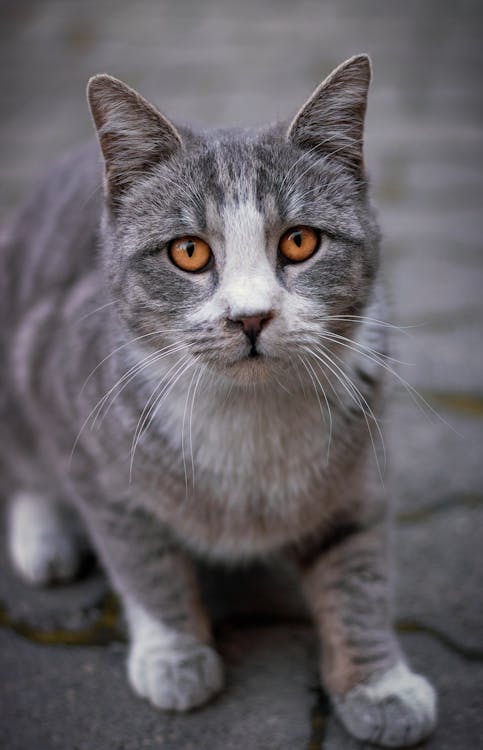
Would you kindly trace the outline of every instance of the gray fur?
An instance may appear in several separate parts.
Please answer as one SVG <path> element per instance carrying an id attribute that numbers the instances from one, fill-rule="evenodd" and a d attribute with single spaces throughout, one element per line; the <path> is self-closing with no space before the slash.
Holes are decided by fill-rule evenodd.
<path id="1" fill-rule="evenodd" d="M 283 553 L 297 564 L 323 643 L 322 678 L 343 721 L 358 736 L 369 736 L 358 718 L 365 700 L 371 712 L 370 736 L 388 745 L 404 738 L 400 725 L 414 743 L 434 725 L 434 696 L 427 682 L 400 667 L 402 656 L 390 626 L 386 533 L 388 508 L 380 476 L 384 465 L 379 419 L 384 404 L 387 344 L 383 299 L 378 278 L 379 232 L 369 198 L 362 157 L 362 130 L 370 72 L 368 58 L 360 55 L 341 65 L 320 87 L 292 121 L 251 131 L 228 130 L 200 133 L 173 125 L 135 92 L 109 76 L 96 76 L 89 85 L 89 100 L 104 160 L 104 202 L 102 196 L 103 171 L 93 145 L 61 161 L 3 232 L 1 262 L 2 363 L 2 468 L 11 506 L 12 558 L 31 582 L 48 582 L 49 569 L 58 577 L 73 575 L 75 532 L 68 531 L 69 545 L 37 544 L 27 556 L 21 541 L 36 535 L 28 503 L 49 509 L 41 533 L 49 539 L 67 516 L 57 511 L 64 502 L 79 512 L 125 606 L 132 637 L 128 674 L 135 690 L 162 708 L 185 710 L 206 700 L 222 686 L 221 663 L 211 645 L 210 627 L 198 595 L 191 557 L 197 555 L 232 562 Z M 191 275 L 174 266 L 166 250 L 171 238 L 198 235 L 211 246 L 215 262 L 209 271 Z M 321 231 L 321 249 L 301 264 L 287 264 L 276 249 L 283 231 L 300 223 Z M 393 733 L 379 731 L 390 685 L 398 695 L 397 675 L 404 675 L 404 695 Z M 267 322 L 256 342 L 258 357 L 238 324 L 245 316 L 261 316 Z"/>

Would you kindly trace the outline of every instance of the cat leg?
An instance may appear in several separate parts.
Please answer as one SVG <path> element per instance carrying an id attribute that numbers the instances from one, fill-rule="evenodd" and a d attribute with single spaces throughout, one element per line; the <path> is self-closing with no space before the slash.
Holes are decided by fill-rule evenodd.
<path id="1" fill-rule="evenodd" d="M 34 492 L 22 491 L 12 497 L 9 504 L 8 521 L 8 543 L 11 560 L 15 568 L 24 579 L 33 585 L 45 585 L 72 580 L 78 572 L 82 559 L 83 545 L 79 522 L 72 509 L 46 495 Z"/>
<path id="2" fill-rule="evenodd" d="M 205 703 L 223 687 L 223 666 L 220 658 L 212 646 L 210 624 L 201 603 L 193 563 L 178 548 L 155 519 L 141 511 L 129 511 L 119 504 L 96 509 L 95 516 L 89 518 L 99 551 L 110 573 L 112 580 L 122 599 L 129 629 L 130 641 L 127 667 L 129 682 L 136 693 L 160 709 L 185 711 Z"/>
<path id="3" fill-rule="evenodd" d="M 415 744 L 431 733 L 436 722 L 436 697 L 433 688 L 425 678 L 411 671 L 405 661 L 391 627 L 389 605 L 389 588 L 387 570 L 386 524 L 378 524 L 370 529 L 357 531 L 352 529 L 333 534 L 333 544 L 325 542 L 319 554 L 303 567 L 304 585 L 318 628 L 322 644 L 322 668 L 323 682 L 329 693 L 338 716 L 350 733 L 360 740 L 369 741 L 387 747 L 401 747 Z"/>
<path id="4" fill-rule="evenodd" d="M 159 708 L 170 710 L 185 711 L 204 703 L 220 690 L 223 684 L 223 670 L 220 658 L 210 645 L 191 633 L 181 631 L 176 627 L 171 627 L 152 615 L 131 598 L 124 602 L 132 640 L 128 663 L 128 674 L 131 685 L 139 695 L 146 698 Z"/>

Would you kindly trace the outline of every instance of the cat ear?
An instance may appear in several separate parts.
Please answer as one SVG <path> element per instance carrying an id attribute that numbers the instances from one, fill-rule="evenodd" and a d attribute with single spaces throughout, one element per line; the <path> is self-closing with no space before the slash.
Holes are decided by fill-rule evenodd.
<path id="1" fill-rule="evenodd" d="M 288 139 L 303 149 L 308 149 L 327 157 L 332 157 L 358 176 L 363 174 L 363 131 L 368 89 L 371 78 L 371 66 L 369 57 L 363 54 L 352 57 L 336 68 L 319 86 L 297 114 L 288 129 Z"/>
<path id="2" fill-rule="evenodd" d="M 105 163 L 105 187 L 108 200 L 113 203 L 141 176 L 152 166 L 160 161 L 168 158 L 183 146 L 181 137 L 175 127 L 159 112 L 135 91 L 122 82 L 106 74 L 99 74 L 89 80 L 87 91 L 88 100 Z"/>

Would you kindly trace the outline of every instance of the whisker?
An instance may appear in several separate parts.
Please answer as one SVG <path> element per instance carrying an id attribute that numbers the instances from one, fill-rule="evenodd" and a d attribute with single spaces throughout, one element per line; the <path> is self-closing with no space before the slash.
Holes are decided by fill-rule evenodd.
<path id="1" fill-rule="evenodd" d="M 185 454 L 185 425 L 191 389 L 194 383 L 196 375 L 199 374 L 199 368 L 196 368 L 193 373 L 188 387 L 183 414 L 181 433 L 181 445 L 183 468 L 185 480 L 185 490 L 187 496 L 188 494 L 188 477 Z"/>
<path id="2" fill-rule="evenodd" d="M 301 378 L 299 367 L 298 369 L 298 364 L 293 360 L 291 360 L 291 363 L 295 371 L 300 384 L 303 395 L 306 401 L 308 397 L 305 388 L 305 384 L 302 377 Z M 300 355 L 297 355 L 297 359 L 298 357 Z"/>
<path id="3" fill-rule="evenodd" d="M 355 145 L 364 143 L 362 139 L 355 139 L 346 136 L 346 140 L 343 145 L 336 149 L 323 154 L 321 154 L 321 159 L 329 160 L 338 153 L 345 150 L 348 145 L 348 141 Z M 312 162 L 299 176 L 298 174 L 295 182 L 290 186 L 289 195 L 293 194 L 294 190 L 299 184 L 305 175 L 315 166 Z M 319 150 L 327 143 L 335 139 L 340 141 L 340 135 L 338 134 L 317 144 L 313 147 L 305 152 L 306 155 L 315 150 Z M 352 165 L 350 161 L 339 157 L 338 162 L 346 167 L 350 169 Z M 281 186 L 284 184 L 285 180 L 282 180 Z M 293 165 L 294 167 L 300 159 Z M 288 175 L 291 171 L 290 169 Z"/>
<path id="4" fill-rule="evenodd" d="M 386 453 L 384 440 L 380 426 L 370 406 L 364 396 L 341 367 L 336 364 L 327 352 L 326 347 L 319 345 L 316 352 L 312 351 L 310 353 L 326 367 L 329 369 L 340 384 L 361 410 L 368 430 L 381 482 L 384 483 L 382 473 L 372 432 L 367 415 L 371 417 L 375 424 L 381 441 L 381 446 L 383 451 L 384 465 L 386 464 Z"/>
<path id="5" fill-rule="evenodd" d="M 355 340 L 333 332 L 331 331 L 322 331 L 319 335 L 325 339 L 333 341 L 337 344 L 346 348 L 352 349 L 354 352 L 362 354 L 368 351 L 367 357 L 378 364 L 385 365 L 389 369 L 390 369 L 386 362 L 392 362 L 396 364 L 407 366 L 411 366 L 412 363 L 404 362 Z"/>
<path id="6" fill-rule="evenodd" d="M 292 165 L 289 169 L 284 177 L 280 183 L 278 187 L 278 194 L 281 194 L 284 187 L 290 175 L 298 164 L 303 160 L 309 155 L 320 148 L 318 143 L 306 151 L 305 149 L 302 153 Z"/>
<path id="7" fill-rule="evenodd" d="M 144 406 L 138 419 L 133 435 L 131 446 L 131 457 L 135 446 L 140 436 L 145 431 L 145 426 L 159 395 L 163 393 L 170 380 L 170 376 L 173 371 L 177 370 L 190 359 L 190 355 L 186 353 L 180 356 L 168 369 L 160 378 L 153 389 Z"/>
<path id="8" fill-rule="evenodd" d="M 194 389 L 192 397 L 189 421 L 189 438 L 191 461 L 192 479 L 192 483 L 193 493 L 195 490 L 195 470 L 194 457 L 193 446 L 192 425 L 194 406 L 197 391 L 200 384 L 201 380 L 207 369 L 206 365 L 202 365 L 200 368 L 197 380 Z"/>
<path id="9" fill-rule="evenodd" d="M 280 388 L 282 390 L 286 393 L 291 396 L 293 395 L 291 391 L 282 383 L 280 381 L 276 375 L 273 371 L 270 375 L 271 378 Z"/>
<path id="10" fill-rule="evenodd" d="M 125 386 L 143 369 L 153 362 L 172 353 L 172 351 L 167 351 L 161 350 L 153 352 L 146 357 L 134 366 L 121 378 L 117 382 L 95 405 L 90 411 L 80 428 L 75 439 L 70 453 L 68 465 L 70 466 L 77 446 L 81 436 L 84 430 L 91 419 L 96 413 L 91 429 L 93 429 L 96 421 L 99 416 L 103 406 L 109 396 L 112 392 L 130 372 L 132 374 Z M 124 386 L 123 387 L 120 392 L 123 390 Z M 149 361 L 145 364 L 148 359 Z"/>
<path id="11" fill-rule="evenodd" d="M 179 365 L 178 370 L 173 376 L 156 399 L 145 418 L 144 423 L 138 431 L 137 438 L 133 445 L 131 453 L 129 477 L 129 482 L 131 485 L 132 479 L 132 474 L 135 454 L 137 446 L 138 445 L 143 433 L 149 429 L 163 401 L 183 374 L 196 364 L 196 360 L 189 358 L 186 363 L 186 357 L 183 365 Z"/>
<path id="12" fill-rule="evenodd" d="M 82 203 L 79 210 L 81 216 L 83 211 L 89 202 L 96 194 L 102 190 L 103 190 L 103 186 L 102 182 L 99 182 L 87 195 L 83 202 Z"/>
<path id="13" fill-rule="evenodd" d="M 304 366 L 313 384 L 324 425 L 325 423 L 325 416 L 316 385 L 314 379 L 315 378 L 321 390 L 327 407 L 329 419 L 329 436 L 327 452 L 326 465 L 328 465 L 330 456 L 330 451 L 332 439 L 333 421 L 330 407 L 327 396 L 315 372 L 309 362 L 306 362 L 300 353 L 298 357 Z"/>
<path id="14" fill-rule="evenodd" d="M 116 303 L 115 299 L 111 301 L 106 303 L 88 312 L 81 316 L 78 320 L 78 322 L 81 322 L 92 315 L 106 308 L 115 304 L 117 304 Z"/>
<path id="15" fill-rule="evenodd" d="M 413 402 L 421 412 L 427 416 L 423 408 L 423 406 L 457 435 L 461 438 L 461 434 L 436 411 L 418 391 L 403 377 L 398 372 L 392 368 L 382 359 L 383 355 L 375 350 L 365 347 L 357 342 L 346 339 L 346 341 L 351 341 L 352 346 L 339 340 L 340 336 L 329 332 L 324 332 L 321 337 L 330 340 L 334 340 L 334 336 L 338 337 L 335 340 L 339 345 L 349 349 L 362 356 L 376 363 L 396 379 L 405 389 Z M 390 358 L 393 361 L 400 364 L 407 364 Z M 367 353 L 367 350 L 371 352 L 373 356 Z M 354 346 L 358 347 L 357 350 Z"/>
<path id="16" fill-rule="evenodd" d="M 379 319 L 367 316 L 349 315 L 325 315 L 318 318 L 322 322 L 333 320 L 339 321 L 360 322 L 369 322 L 377 325 L 381 327 L 386 327 L 409 336 L 411 335 L 407 332 L 411 329 L 419 327 L 425 324 L 415 324 L 402 326 L 390 323 L 387 321 L 383 321 Z"/>
<path id="17" fill-rule="evenodd" d="M 140 340 L 165 333 L 179 333 L 183 329 L 161 329 L 133 338 L 114 349 L 111 353 L 102 359 L 90 373 L 85 380 L 78 395 L 82 394 L 87 384 L 95 373 L 104 363 L 118 352 Z"/>
<path id="18" fill-rule="evenodd" d="M 317 143 L 309 149 L 304 150 L 302 154 L 298 158 L 290 168 L 285 176 L 282 180 L 277 191 L 280 193 L 285 185 L 288 178 L 294 169 L 302 160 L 315 151 L 320 151 L 322 147 L 323 147 L 335 140 L 339 140 L 341 134 L 337 133 Z M 320 159 L 325 159 L 335 153 L 342 149 L 337 149 L 336 151 L 321 155 Z M 363 143 L 362 139 L 350 139 L 355 143 Z M 301 179 L 298 178 L 295 184 Z"/>
<path id="19" fill-rule="evenodd" d="M 368 414 L 374 422 L 380 438 L 383 452 L 384 464 L 384 469 L 386 466 L 387 459 L 386 456 L 385 441 L 378 421 L 368 401 L 354 382 L 343 368 L 338 366 L 334 361 L 334 359 L 329 356 L 327 348 L 322 345 L 320 345 L 324 351 L 326 356 L 337 369 L 345 378 L 346 381 L 355 392 L 357 396 L 362 402 L 366 409 Z M 332 351 L 333 356 L 340 362 L 342 366 L 345 365 L 344 360 L 333 352 Z M 383 480 L 378 462 L 379 473 L 382 481 Z M 374 443 L 372 440 L 372 432 L 369 430 L 371 436 L 371 440 L 374 448 Z M 366 419 L 366 423 L 369 428 L 369 425 Z M 318 353 L 322 353 L 320 349 Z M 375 452 L 376 459 L 377 461 L 377 456 Z"/>
<path id="20" fill-rule="evenodd" d="M 92 429 L 96 426 L 96 422 L 100 417 L 103 408 L 105 408 L 104 414 L 100 420 L 100 424 L 107 415 L 114 402 L 123 391 L 139 373 L 151 365 L 169 355 L 188 348 L 187 344 L 182 343 L 180 344 L 171 344 L 161 349 L 146 356 L 139 362 L 134 364 L 109 390 L 101 400 L 99 408 L 92 425 Z M 112 394 L 118 388 L 119 388 L 106 407 L 105 406 Z M 121 388 L 118 387 L 123 384 Z"/>

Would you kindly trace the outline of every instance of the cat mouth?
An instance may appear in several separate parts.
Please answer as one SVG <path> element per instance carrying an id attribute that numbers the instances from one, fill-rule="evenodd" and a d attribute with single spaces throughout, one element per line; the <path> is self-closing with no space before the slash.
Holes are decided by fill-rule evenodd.
<path id="1" fill-rule="evenodd" d="M 259 352 L 251 353 L 251 352 L 231 363 L 232 367 L 236 368 L 253 365 L 255 366 L 266 362 L 267 358 Z"/>
<path id="2" fill-rule="evenodd" d="M 236 372 L 256 372 L 260 373 L 266 370 L 271 358 L 259 350 L 255 347 L 252 347 L 249 351 L 243 354 L 229 364 L 229 370 Z"/>

